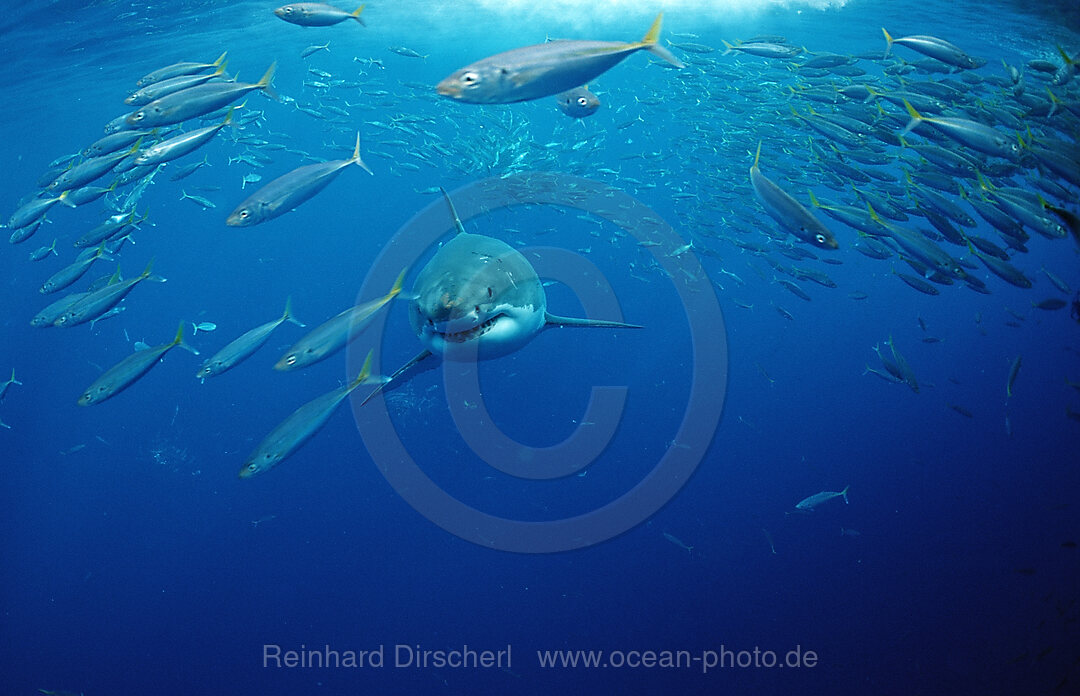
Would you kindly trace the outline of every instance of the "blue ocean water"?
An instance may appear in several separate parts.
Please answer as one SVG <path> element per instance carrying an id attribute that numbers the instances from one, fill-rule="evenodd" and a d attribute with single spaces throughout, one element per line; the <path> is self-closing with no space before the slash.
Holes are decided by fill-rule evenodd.
<path id="1" fill-rule="evenodd" d="M 1042 270 L 1080 289 L 1076 243 L 1036 235 L 1011 260 L 1033 283 L 1031 290 L 1009 286 L 961 246 L 942 244 L 991 290 L 983 295 L 956 283 L 929 297 L 905 285 L 894 272 L 916 273 L 897 257 L 877 261 L 856 252 L 857 232 L 821 214 L 841 248 L 794 261 L 750 189 L 747 173 L 760 140 L 762 171 L 807 204 L 805 192 L 862 206 L 843 178 L 829 177 L 829 142 L 790 111 L 827 110 L 798 93 L 814 81 L 789 61 L 722 53 L 723 42 L 775 34 L 814 53 L 883 53 L 882 32 L 937 35 L 988 61 L 955 107 L 1010 103 L 1002 67 L 1078 53 L 1075 9 L 1014 3 L 810 2 L 766 3 L 371 3 L 358 23 L 306 29 L 280 21 L 267 3 L 25 3 L 5 13 L 4 132 L 0 209 L 12 212 L 54 160 L 96 141 L 140 76 L 169 63 L 228 55 L 228 71 L 252 82 L 276 60 L 278 102 L 253 93 L 242 110 L 263 115 L 159 172 L 134 207 L 149 217 L 118 256 L 125 278 L 148 264 L 168 282 L 140 284 L 117 317 L 72 329 L 30 327 L 29 319 L 50 301 L 37 288 L 74 257 L 71 242 L 111 214 L 101 200 L 73 210 L 57 206 L 31 240 L 2 250 L 0 378 L 16 373 L 0 407 L 0 457 L 5 480 L 0 497 L 0 680 L 3 693 L 165 694 L 540 693 L 1072 693 L 1078 684 L 1077 479 L 1080 326 L 1068 313 L 1032 307 L 1050 297 L 1072 302 Z M 381 295 L 407 263 L 407 290 L 434 250 L 409 235 L 418 226 L 451 237 L 438 186 L 452 193 L 469 230 L 519 246 L 547 280 L 549 311 L 570 317 L 616 310 L 642 330 L 547 330 L 515 354 L 480 364 L 481 404 L 446 385 L 461 369 L 426 371 L 378 402 L 344 404 L 315 438 L 273 470 L 244 482 L 236 474 L 259 441 L 298 406 L 347 382 L 372 347 L 386 375 L 421 350 L 407 320 L 407 299 L 395 299 L 347 351 L 296 373 L 270 369 L 305 330 L 285 323 L 247 363 L 201 384 L 194 376 L 203 359 L 246 330 L 281 315 L 287 296 L 309 329 L 355 303 Z M 549 100 L 490 107 L 451 102 L 433 90 L 450 71 L 493 53 L 554 38 L 637 40 L 663 8 L 662 40 L 717 48 L 708 54 L 672 47 L 689 65 L 676 72 L 642 51 L 590 83 L 604 105 L 588 119 L 570 120 Z M 593 385 L 626 387 L 610 441 L 575 474 L 547 481 L 511 476 L 504 469 L 531 465 L 529 449 L 482 458 L 497 431 L 529 447 L 546 448 L 603 423 L 584 418 Z M 256 187 L 306 162 L 349 157 L 357 130 L 373 177 L 354 167 L 293 212 L 254 228 L 227 228 L 224 217 Z M 200 357 L 176 349 L 131 388 L 98 406 L 75 405 L 84 388 L 141 342 L 166 344 L 182 320 Z M 666 491 L 652 513 L 609 529 L 589 515 L 631 491 Z M 919 392 L 863 372 L 890 337 L 918 379 Z M 1024 115 L 1021 137 L 1076 141 L 1077 114 L 1063 106 L 1051 117 Z M 439 488 L 487 518 L 451 509 L 454 531 L 440 526 L 408 458 Z M 1054 87 L 1026 68 L 1026 93 L 1076 106 L 1079 82 Z M 576 549 L 530 554 L 564 533 L 560 519 L 586 517 Z M 613 187 L 641 208 L 581 202 L 582 187 Z M 1078 188 L 1029 164 L 1011 182 L 1032 190 L 1039 176 Z M 836 288 L 796 279 L 771 264 L 828 274 Z M 807 514 L 794 507 L 808 495 L 851 487 Z M 492 538 L 491 516 L 538 524 Z M 692 476 L 654 475 L 658 463 L 696 463 Z M 182 181 L 169 181 L 173 171 L 205 154 L 209 164 Z M 113 272 L 117 263 L 98 262 L 72 290 Z M 59 255 L 31 264 L 27 253 L 56 239 Z M 918 160 L 889 145 L 890 173 Z M 312 666 L 331 651 L 365 665 Z M 959 80 L 958 74 L 912 72 L 907 81 Z M 886 84 L 880 59 L 855 63 Z M 796 281 L 812 301 L 797 298 L 775 280 Z M 602 667 L 559 663 L 584 656 L 590 650 Z M 293 668 L 275 658 L 288 650 L 306 657 Z M 892 53 L 914 63 L 923 57 L 898 44 Z M 563 204 L 522 203 L 553 191 Z M 974 232 L 1004 244 L 980 217 Z M 191 335 L 191 322 L 214 322 L 217 330 Z M 1008 399 L 1005 385 L 1017 357 L 1023 359 Z M 723 412 L 717 424 L 686 416 Z"/>

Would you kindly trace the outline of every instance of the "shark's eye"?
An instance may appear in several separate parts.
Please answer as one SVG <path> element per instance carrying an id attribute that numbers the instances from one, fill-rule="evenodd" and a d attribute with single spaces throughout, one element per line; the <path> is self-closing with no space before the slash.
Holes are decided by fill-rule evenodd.
<path id="1" fill-rule="evenodd" d="M 475 305 L 477 306 L 474 306 L 474 311 L 478 314 L 480 314 L 481 310 L 479 305 Z"/>
<path id="2" fill-rule="evenodd" d="M 489 299 L 493 297 L 493 292 L 492 288 L 488 287 L 487 290 L 487 292 Z"/>

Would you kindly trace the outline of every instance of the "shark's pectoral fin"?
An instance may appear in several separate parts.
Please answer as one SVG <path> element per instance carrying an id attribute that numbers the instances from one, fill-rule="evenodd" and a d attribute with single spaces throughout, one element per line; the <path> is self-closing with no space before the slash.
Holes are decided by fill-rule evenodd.
<path id="1" fill-rule="evenodd" d="M 561 317 L 549 313 L 545 313 L 545 327 L 558 326 L 556 327 L 567 326 L 609 328 L 644 328 L 640 325 L 636 325 L 620 322 L 604 320 L 598 320 L 583 318 Z"/>
<path id="2" fill-rule="evenodd" d="M 377 395 L 385 391 L 391 390 L 399 386 L 410 379 L 418 373 L 431 368 L 435 365 L 434 361 L 429 362 L 419 369 L 414 369 L 420 363 L 433 354 L 428 350 L 424 350 L 392 374 L 384 383 L 380 385 L 364 398 L 360 405 L 361 407 Z"/>

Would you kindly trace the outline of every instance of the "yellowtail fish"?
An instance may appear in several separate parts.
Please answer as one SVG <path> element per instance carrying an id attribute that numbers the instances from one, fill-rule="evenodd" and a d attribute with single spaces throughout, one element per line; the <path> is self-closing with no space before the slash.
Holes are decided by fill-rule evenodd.
<path id="1" fill-rule="evenodd" d="M 366 5 L 362 5 L 352 12 L 348 12 L 324 3 L 293 3 L 275 9 L 274 14 L 284 21 L 301 26 L 331 26 L 352 18 L 362 25 L 367 26 L 360 15 Z"/>
<path id="2" fill-rule="evenodd" d="M 461 102 L 483 104 L 511 103 L 553 96 L 587 83 L 639 50 L 648 50 L 678 68 L 684 67 L 683 63 L 658 43 L 663 13 L 659 13 L 644 38 L 637 42 L 558 40 L 511 50 L 488 57 L 459 69 L 442 80 L 435 89 L 441 95 Z"/>
<path id="3" fill-rule="evenodd" d="M 986 64 L 986 60 L 970 56 L 956 46 L 947 41 L 936 37 L 923 35 L 915 35 L 898 38 L 893 38 L 888 31 L 882 28 L 887 45 L 884 57 L 888 57 L 894 44 L 905 46 L 924 55 L 961 69 L 976 69 Z"/>
<path id="4" fill-rule="evenodd" d="M 176 63 L 154 71 L 139 79 L 136 83 L 136 87 L 144 87 L 168 79 L 185 75 L 195 74 L 209 70 L 215 70 L 225 62 L 227 52 L 223 52 L 215 62 L 209 64 L 193 62 L 184 62 Z"/>
<path id="5" fill-rule="evenodd" d="M 306 325 L 293 317 L 291 311 L 291 298 L 287 298 L 284 314 L 279 318 L 266 323 L 246 332 L 220 350 L 205 362 L 196 375 L 197 379 L 205 379 L 209 377 L 218 375 L 232 368 L 255 353 L 268 339 L 273 331 L 284 322 L 288 321 L 301 327 Z"/>
<path id="6" fill-rule="evenodd" d="M 138 351 L 128 356 L 108 370 L 90 385 L 79 398 L 77 403 L 81 406 L 87 406 L 97 404 L 114 396 L 130 386 L 151 369 L 173 347 L 180 346 L 197 355 L 197 351 L 183 343 L 183 331 L 184 321 L 179 326 L 175 339 L 170 343 Z"/>
<path id="7" fill-rule="evenodd" d="M 765 210 L 781 227 L 801 240 L 823 249 L 836 249 L 839 245 L 829 230 L 805 207 L 762 173 L 758 166 L 762 144 L 759 142 L 753 165 L 750 169 L 750 180 L 756 195 Z"/>
<path id="8" fill-rule="evenodd" d="M 125 122 L 128 126 L 143 127 L 170 125 L 208 114 L 226 106 L 252 91 L 263 91 L 272 96 L 276 96 L 272 88 L 272 82 L 276 69 L 276 63 L 273 63 L 257 83 L 219 82 L 209 82 L 166 95 L 147 104 L 126 117 Z"/>
<path id="9" fill-rule="evenodd" d="M 228 112 L 221 123 L 192 130 L 158 143 L 138 153 L 134 160 L 135 166 L 154 165 L 173 160 L 190 153 L 207 143 L 224 127 L 232 124 L 233 112 L 236 107 L 232 107 Z"/>
<path id="10" fill-rule="evenodd" d="M 366 382 L 370 375 L 372 353 L 370 350 L 362 369 L 355 379 L 346 385 L 319 397 L 297 409 L 273 430 L 256 448 L 248 458 L 238 475 L 243 480 L 271 469 L 295 451 L 317 433 L 325 424 L 341 402 L 358 387 Z"/>
<path id="11" fill-rule="evenodd" d="M 119 282 L 119 271 L 114 276 L 114 282 L 95 291 L 90 292 L 73 304 L 54 321 L 54 325 L 58 327 L 68 327 L 73 326 L 97 319 L 113 308 L 129 294 L 137 284 L 148 279 L 157 282 L 165 282 L 164 278 L 151 275 L 153 260 L 151 260 L 141 275 Z"/>
<path id="12" fill-rule="evenodd" d="M 125 104 L 136 106 L 147 104 L 166 95 L 204 83 L 224 75 L 226 66 L 223 61 L 213 73 L 197 75 L 182 75 L 160 81 L 137 90 L 124 99 Z"/>
<path id="13" fill-rule="evenodd" d="M 376 312 L 401 292 L 405 271 L 403 270 L 388 293 L 380 298 L 349 308 L 317 327 L 294 344 L 274 366 L 274 370 L 285 371 L 297 369 L 322 360 L 343 347 L 365 327 Z"/>
<path id="14" fill-rule="evenodd" d="M 256 225 L 288 212 L 326 188 L 347 166 L 355 164 L 369 173 L 374 174 L 360 157 L 360 136 L 358 132 L 352 158 L 301 166 L 263 186 L 242 202 L 227 218 L 226 224 L 230 226 L 245 227 Z"/>
<path id="15" fill-rule="evenodd" d="M 902 101 L 911 119 L 901 133 L 906 134 L 923 122 L 928 123 L 953 140 L 981 152 L 1014 161 L 1019 160 L 1020 146 L 1018 139 L 1009 137 L 996 129 L 974 120 L 951 117 L 930 117 L 921 115 L 906 99 Z"/>

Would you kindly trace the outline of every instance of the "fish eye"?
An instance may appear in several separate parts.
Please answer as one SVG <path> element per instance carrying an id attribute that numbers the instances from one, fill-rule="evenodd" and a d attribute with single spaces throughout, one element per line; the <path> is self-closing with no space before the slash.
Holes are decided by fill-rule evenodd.
<path id="1" fill-rule="evenodd" d="M 290 355 L 286 360 L 286 364 L 291 366 L 292 365 L 296 363 L 297 359 L 298 358 L 294 355 Z"/>
<path id="2" fill-rule="evenodd" d="M 471 84 L 477 81 L 479 77 L 476 72 L 471 72 L 464 73 L 461 77 L 462 82 L 466 84 Z"/>
<path id="3" fill-rule="evenodd" d="M 145 112 L 141 111 L 137 112 L 133 115 L 132 120 L 137 121 L 138 121 L 142 120 L 145 116 Z"/>
<path id="4" fill-rule="evenodd" d="M 283 9 L 284 14 L 290 14 L 293 12 L 293 8 L 290 6 L 288 6 L 284 8 Z"/>
<path id="5" fill-rule="evenodd" d="M 580 106 L 587 106 L 588 102 L 588 100 L 587 99 L 583 97 L 579 97 L 577 101 Z"/>
<path id="6" fill-rule="evenodd" d="M 252 462 L 252 463 L 248 465 L 247 469 L 252 472 L 256 471 L 258 467 L 256 463 Z"/>
<path id="7" fill-rule="evenodd" d="M 246 209 L 245 209 L 241 211 L 238 215 L 241 219 L 245 219 L 250 216 L 250 212 Z"/>
<path id="8" fill-rule="evenodd" d="M 818 233 L 819 234 L 815 235 L 815 239 L 818 244 L 825 244 L 827 240 L 826 239 L 825 235 Z"/>

